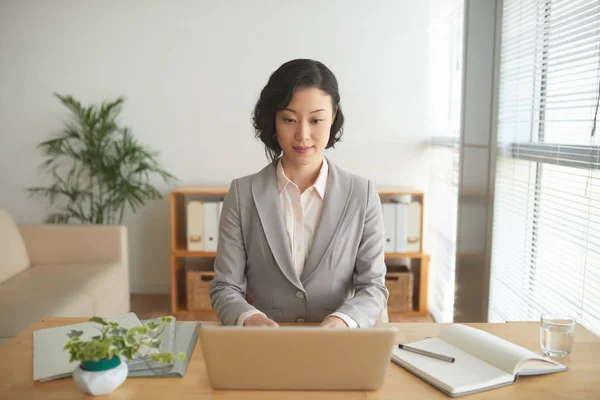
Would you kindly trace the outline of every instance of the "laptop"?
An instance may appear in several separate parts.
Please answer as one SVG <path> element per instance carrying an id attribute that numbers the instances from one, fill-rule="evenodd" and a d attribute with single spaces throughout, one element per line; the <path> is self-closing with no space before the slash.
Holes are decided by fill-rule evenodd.
<path id="1" fill-rule="evenodd" d="M 397 328 L 392 327 L 347 329 L 337 329 L 307 326 L 303 327 L 284 326 L 276 328 L 264 327 L 207 326 L 199 328 L 199 336 L 210 385 L 218 390 L 377 390 L 382 387 L 387 369 L 391 362 L 392 349 L 396 341 Z"/>

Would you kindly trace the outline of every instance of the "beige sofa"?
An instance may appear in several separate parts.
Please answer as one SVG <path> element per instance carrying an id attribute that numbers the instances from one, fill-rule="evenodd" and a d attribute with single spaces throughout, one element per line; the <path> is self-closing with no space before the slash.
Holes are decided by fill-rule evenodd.
<path id="1" fill-rule="evenodd" d="M 130 311 L 129 271 L 126 228 L 122 226 L 82 225 L 17 225 L 5 209 L 0 209 L 0 346 L 39 319 L 56 316 L 81 317 L 99 316 L 110 317 Z"/>

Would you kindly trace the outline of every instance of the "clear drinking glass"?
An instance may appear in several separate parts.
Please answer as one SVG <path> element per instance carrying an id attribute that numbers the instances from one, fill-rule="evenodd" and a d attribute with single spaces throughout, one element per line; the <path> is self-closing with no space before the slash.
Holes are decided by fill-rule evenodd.
<path id="1" fill-rule="evenodd" d="M 552 357 L 567 357 L 572 351 L 574 340 L 574 336 L 576 323 L 574 319 L 564 314 L 549 313 L 541 315 L 540 322 L 540 343 L 542 351 L 546 354 Z"/>

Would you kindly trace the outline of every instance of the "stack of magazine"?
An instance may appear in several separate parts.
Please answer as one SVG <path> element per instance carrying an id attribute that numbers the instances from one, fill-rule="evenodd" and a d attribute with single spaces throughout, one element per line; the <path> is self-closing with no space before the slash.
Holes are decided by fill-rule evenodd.
<path id="1" fill-rule="evenodd" d="M 162 331 L 159 337 L 162 341 L 162 346 L 159 350 L 152 349 L 132 360 L 127 362 L 129 372 L 127 377 L 183 377 L 185 373 L 196 344 L 200 323 L 196 321 L 177 321 L 172 316 L 172 321 Z M 86 340 L 98 334 L 97 324 L 89 322 L 38 330 L 33 332 L 33 381 L 47 381 L 71 376 L 78 363 L 69 361 L 69 352 L 63 349 L 68 340 L 68 332 L 74 329 L 84 331 L 81 340 Z M 107 321 L 117 322 L 123 327 L 129 329 L 153 321 L 160 323 L 162 318 L 146 320 L 140 320 L 135 313 L 128 313 L 112 318 L 106 318 Z M 173 364 L 166 365 L 151 359 L 151 352 L 171 352 L 176 355 L 182 352 L 186 355 L 186 359 L 182 361 L 177 358 Z"/>

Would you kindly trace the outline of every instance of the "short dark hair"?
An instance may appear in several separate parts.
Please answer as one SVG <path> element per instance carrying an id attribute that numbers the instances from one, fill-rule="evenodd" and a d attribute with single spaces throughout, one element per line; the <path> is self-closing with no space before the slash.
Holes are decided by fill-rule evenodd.
<path id="1" fill-rule="evenodd" d="M 255 131 L 255 137 L 259 138 L 265 146 L 265 153 L 272 162 L 276 162 L 282 152 L 276 137 L 275 124 L 276 113 L 288 106 L 297 88 L 319 88 L 331 96 L 333 111 L 338 110 L 330 130 L 330 136 L 326 148 L 333 148 L 336 143 L 342 139 L 344 118 L 340 105 L 340 97 L 337 80 L 333 73 L 321 62 L 309 59 L 296 59 L 287 62 L 280 66 L 270 77 L 267 84 L 262 90 L 253 112 L 253 124 Z"/>

